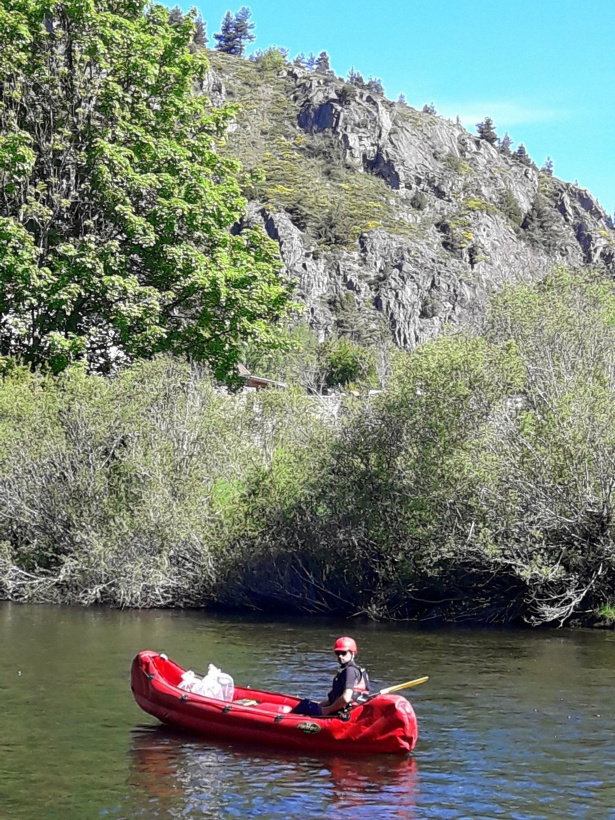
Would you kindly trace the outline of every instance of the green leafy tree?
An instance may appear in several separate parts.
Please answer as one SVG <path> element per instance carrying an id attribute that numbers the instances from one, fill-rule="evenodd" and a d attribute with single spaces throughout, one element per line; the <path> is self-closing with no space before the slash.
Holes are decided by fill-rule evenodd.
<path id="1" fill-rule="evenodd" d="M 257 64 L 260 69 L 266 72 L 275 72 L 280 71 L 286 68 L 288 59 L 288 50 L 283 48 L 273 46 L 264 51 L 258 50 L 249 56 L 249 60 Z"/>
<path id="2" fill-rule="evenodd" d="M 242 340 L 257 337 L 264 345 L 277 343 L 272 322 L 288 308 L 288 290 L 279 279 L 277 250 L 261 231 L 249 230 L 237 235 L 230 231 L 245 207 L 238 184 L 239 164 L 218 155 L 214 149 L 233 111 L 227 109 L 211 111 L 207 99 L 192 92 L 209 67 L 203 51 L 190 48 L 194 32 L 193 13 L 170 25 L 168 9 L 140 0 L 117 0 L 113 3 L 86 4 L 73 0 L 48 4 L 38 0 L 0 0 L 0 249 L 0 353 L 36 366 L 44 364 L 59 372 L 72 360 L 86 359 L 92 367 L 103 371 L 115 361 L 150 356 L 164 349 L 209 362 L 220 379 L 232 373 Z"/>

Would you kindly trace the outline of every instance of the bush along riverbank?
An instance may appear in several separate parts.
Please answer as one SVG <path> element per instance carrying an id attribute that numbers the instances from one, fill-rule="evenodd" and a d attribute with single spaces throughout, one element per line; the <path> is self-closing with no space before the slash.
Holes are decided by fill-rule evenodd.
<path id="1" fill-rule="evenodd" d="M 612 623 L 615 610 L 615 546 L 613 516 L 615 476 L 615 285 L 591 274 L 575 275 L 561 270 L 538 285 L 506 288 L 496 299 L 481 336 L 450 335 L 390 358 L 390 380 L 381 394 L 368 399 L 347 398 L 337 415 L 300 388 L 235 395 L 220 393 L 204 370 L 165 356 L 138 363 L 111 378 L 88 375 L 79 367 L 53 377 L 18 369 L 6 375 L 0 389 L 0 597 L 19 601 L 103 604 L 126 607 L 225 606 L 392 618 L 531 624 Z"/>

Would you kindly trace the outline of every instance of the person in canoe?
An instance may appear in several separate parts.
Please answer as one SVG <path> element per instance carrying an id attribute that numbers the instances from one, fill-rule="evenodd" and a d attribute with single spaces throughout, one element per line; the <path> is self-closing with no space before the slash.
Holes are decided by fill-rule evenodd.
<path id="1" fill-rule="evenodd" d="M 339 637 L 334 645 L 333 650 L 337 657 L 340 668 L 333 679 L 332 686 L 326 698 L 320 702 L 315 702 L 308 699 L 302 700 L 292 711 L 296 714 L 303 714 L 311 716 L 326 716 L 333 715 L 347 708 L 351 702 L 359 702 L 369 695 L 369 679 L 366 671 L 354 662 L 358 651 L 356 642 L 350 637 Z"/>

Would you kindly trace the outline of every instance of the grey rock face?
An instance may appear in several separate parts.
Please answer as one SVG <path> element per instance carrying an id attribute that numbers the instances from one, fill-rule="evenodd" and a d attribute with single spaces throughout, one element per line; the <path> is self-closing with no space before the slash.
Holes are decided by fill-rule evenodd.
<path id="1" fill-rule="evenodd" d="M 278 242 L 287 275 L 297 283 L 297 293 L 307 304 L 309 321 L 323 338 L 339 326 L 339 305 L 352 303 L 355 314 L 367 326 L 384 323 L 396 344 L 407 349 L 438 334 L 446 324 L 476 324 L 481 321 L 491 292 L 507 282 L 539 280 L 556 264 L 615 266 L 615 233 L 607 215 L 590 193 L 566 182 L 541 174 L 533 164 L 525 164 L 448 120 L 389 101 L 379 95 L 329 76 L 290 67 L 284 75 L 295 108 L 297 133 L 326 134 L 338 145 L 346 167 L 382 178 L 390 190 L 392 204 L 400 221 L 416 230 L 411 236 L 375 229 L 361 234 L 352 250 L 324 249 L 292 223 L 290 215 L 253 205 L 250 219 L 262 222 L 269 235 Z"/>
<path id="2" fill-rule="evenodd" d="M 219 108 L 224 105 L 226 98 L 226 91 L 224 83 L 221 77 L 213 71 L 208 71 L 203 80 L 201 92 L 207 96 L 212 105 Z"/>

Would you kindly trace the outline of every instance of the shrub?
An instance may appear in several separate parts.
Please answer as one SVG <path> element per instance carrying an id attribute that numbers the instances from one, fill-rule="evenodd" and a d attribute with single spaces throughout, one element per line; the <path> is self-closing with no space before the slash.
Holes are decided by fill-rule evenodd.
<path id="1" fill-rule="evenodd" d="M 499 205 L 502 212 L 516 228 L 520 228 L 523 218 L 523 213 L 513 192 L 507 187 L 501 196 Z"/>
<path id="2" fill-rule="evenodd" d="M 328 387 L 343 386 L 362 381 L 367 381 L 374 376 L 374 364 L 373 359 L 368 350 L 347 339 L 338 338 L 324 344 L 322 353 L 325 375 L 325 382 Z"/>
<path id="3" fill-rule="evenodd" d="M 288 50 L 273 46 L 264 51 L 258 50 L 250 56 L 250 60 L 256 64 L 259 70 L 265 73 L 269 72 L 273 73 L 284 70 L 288 64 Z"/>

